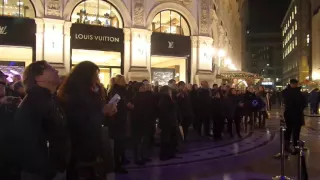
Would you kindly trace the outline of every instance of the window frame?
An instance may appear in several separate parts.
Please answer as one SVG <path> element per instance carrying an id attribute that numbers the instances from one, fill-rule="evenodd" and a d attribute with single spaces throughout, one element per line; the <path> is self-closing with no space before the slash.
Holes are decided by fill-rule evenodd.
<path id="1" fill-rule="evenodd" d="M 153 22 L 155 18 L 159 15 L 160 17 L 160 32 L 156 32 L 156 33 L 160 33 L 176 35 L 185 36 L 191 36 L 191 30 L 190 25 L 186 18 L 180 13 L 177 11 L 170 9 L 165 9 L 160 11 L 159 11 L 153 18 L 151 22 L 151 24 L 154 23 Z M 172 25 L 171 18 L 171 13 L 173 12 L 177 13 L 180 17 L 179 21 L 180 25 L 180 30 L 179 34 L 177 34 L 171 33 L 171 23 Z M 170 28 L 169 26 L 170 30 L 170 33 L 164 32 L 162 32 L 162 13 L 168 11 L 169 11 L 170 15 L 170 22 L 169 20 Z M 188 34 L 190 35 L 186 35 L 182 34 L 182 30 L 181 25 L 182 19 L 184 20 L 187 25 L 188 29 Z M 151 25 L 151 29 L 153 33 L 154 32 L 155 32 L 152 27 L 153 26 Z"/>
<path id="2" fill-rule="evenodd" d="M 11 17 L 22 18 L 26 18 L 33 19 L 37 17 L 36 10 L 34 5 L 32 1 L 30 0 L 25 0 L 29 2 L 31 6 L 30 8 L 33 8 L 29 10 L 33 11 L 31 10 L 33 10 L 34 17 L 30 17 L 22 16 L 20 15 L 21 13 L 21 4 L 20 6 L 21 2 L 23 1 L 19 0 L 18 0 L 19 4 L 19 6 L 16 7 L 19 7 L 19 11 L 19 16 L 12 16 L 4 15 L 5 10 L 4 10 L 6 6 L 5 6 L 4 2 L 5 4 L 5 0 L 1 0 L 0 5 L 3 7 L 1 8 L 0 9 L 0 17 Z M 12 0 L 8 0 L 9 3 Z"/>
<path id="3" fill-rule="evenodd" d="M 114 10 L 119 14 L 120 18 L 119 20 L 120 20 L 122 24 L 123 25 L 118 27 L 122 27 L 123 28 L 119 28 L 111 26 L 105 26 L 107 27 L 119 29 L 123 29 L 125 27 L 124 24 L 124 20 L 122 15 L 118 8 L 112 3 L 110 1 L 106 0 L 96 0 L 98 1 L 102 1 L 110 5 L 111 9 L 110 7 L 110 12 L 113 9 Z M 72 15 L 73 15 L 76 8 L 80 5 L 82 4 L 80 3 L 84 3 L 88 0 L 83 0 L 79 2 L 74 6 L 74 7 L 71 12 L 70 18 L 69 19 L 72 23 L 76 23 L 77 22 L 72 22 Z M 88 25 L 95 25 L 93 24 L 85 24 Z M 99 14 L 99 9 L 98 12 Z M 102 27 L 104 27 L 103 25 Z"/>

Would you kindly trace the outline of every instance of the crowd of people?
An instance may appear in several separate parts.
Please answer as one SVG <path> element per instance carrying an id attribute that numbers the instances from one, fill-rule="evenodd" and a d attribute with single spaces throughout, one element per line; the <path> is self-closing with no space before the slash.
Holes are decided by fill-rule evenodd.
<path id="1" fill-rule="evenodd" d="M 22 79 L 16 75 L 12 84 L 6 81 L 7 76 L 0 71 L 0 111 L 1 115 L 0 128 L 0 179 L 27 180 L 51 180 L 58 177 L 69 180 L 103 180 L 107 172 L 128 173 L 124 165 L 129 163 L 125 153 L 131 149 L 134 155 L 134 164 L 143 165 L 151 160 L 151 155 L 155 142 L 156 129 L 160 129 L 160 148 L 159 159 L 165 161 L 176 157 L 178 144 L 189 140 L 189 129 L 193 128 L 200 136 L 206 136 L 218 141 L 228 137 L 233 138 L 235 132 L 238 138 L 242 138 L 243 131 L 251 131 L 255 128 L 264 128 L 271 109 L 270 94 L 266 92 L 262 85 L 257 88 L 249 87 L 244 91 L 236 89 L 224 84 L 219 87 L 216 83 L 210 88 L 208 82 L 202 81 L 199 87 L 195 84 L 187 84 L 183 81 L 177 82 L 172 78 L 166 86 L 151 85 L 147 79 L 140 82 L 126 82 L 124 76 L 120 75 L 110 79 L 110 84 L 106 88 L 100 83 L 98 66 L 88 61 L 81 62 L 61 81 L 57 71 L 45 61 L 36 61 L 26 67 Z M 114 101 L 115 96 L 118 100 Z"/>

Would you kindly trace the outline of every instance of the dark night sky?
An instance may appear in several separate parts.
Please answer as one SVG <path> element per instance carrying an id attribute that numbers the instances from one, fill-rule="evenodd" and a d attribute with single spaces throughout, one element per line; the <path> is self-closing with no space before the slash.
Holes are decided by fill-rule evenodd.
<path id="1" fill-rule="evenodd" d="M 249 27 L 250 31 L 254 33 L 255 32 L 259 33 L 264 32 L 280 32 L 281 30 L 280 26 L 287 9 L 289 5 L 291 0 L 249 0 Z"/>

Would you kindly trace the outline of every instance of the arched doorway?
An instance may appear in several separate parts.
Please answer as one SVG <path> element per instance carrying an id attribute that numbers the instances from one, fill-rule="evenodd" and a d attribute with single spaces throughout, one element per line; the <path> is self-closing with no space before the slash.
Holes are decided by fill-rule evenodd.
<path id="1" fill-rule="evenodd" d="M 20 0 L 16 1 L 12 0 L 4 0 L 0 2 L 0 70 L 8 75 L 8 80 L 12 82 L 12 77 L 15 75 L 21 75 L 25 68 L 25 66 L 29 65 L 32 61 L 35 61 L 36 31 L 36 25 L 34 20 L 35 16 L 35 10 L 33 4 L 28 0 Z"/>
<path id="2" fill-rule="evenodd" d="M 161 85 L 167 84 L 168 80 L 173 79 L 177 81 L 182 81 L 189 82 L 190 80 L 191 62 L 191 44 L 190 33 L 191 35 L 190 27 L 186 19 L 181 14 L 176 11 L 172 10 L 163 10 L 156 15 L 153 19 L 151 24 L 149 28 L 153 31 L 151 38 L 151 75 L 152 81 L 157 81 Z"/>
<path id="3" fill-rule="evenodd" d="M 109 85 L 109 79 L 115 75 L 123 73 L 124 40 L 123 25 L 123 20 L 121 15 L 117 9 L 110 2 L 101 0 L 88 0 L 79 3 L 74 9 L 71 16 L 72 25 L 71 30 L 71 67 L 72 67 L 82 61 L 88 60 L 93 62 L 100 67 L 100 76 L 101 82 L 105 85 Z"/>

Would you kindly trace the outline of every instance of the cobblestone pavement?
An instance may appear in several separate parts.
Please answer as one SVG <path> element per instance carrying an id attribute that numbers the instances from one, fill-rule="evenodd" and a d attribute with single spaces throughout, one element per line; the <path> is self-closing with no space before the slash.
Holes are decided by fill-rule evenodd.
<path id="1" fill-rule="evenodd" d="M 279 111 L 273 111 L 271 114 L 271 119 L 267 121 L 267 128 L 263 129 L 255 129 L 253 132 L 245 134 L 242 139 L 236 139 L 226 138 L 220 142 L 215 142 L 211 139 L 201 138 L 193 138 L 186 144 L 182 144 L 180 148 L 179 158 L 162 162 L 154 155 L 153 161 L 144 166 L 138 166 L 131 164 L 127 166 L 129 173 L 128 175 L 111 175 L 109 179 L 126 180 L 269 180 L 274 176 L 280 174 L 280 161 L 273 158 L 273 155 L 279 152 Z M 306 145 L 309 149 L 306 153 L 308 171 L 310 179 L 320 180 L 320 166 L 318 165 L 320 158 L 320 117 L 306 117 L 306 126 L 302 128 L 301 139 L 306 140 Z M 296 177 L 297 167 L 297 156 L 290 156 L 286 163 L 286 175 L 293 178 Z"/>

